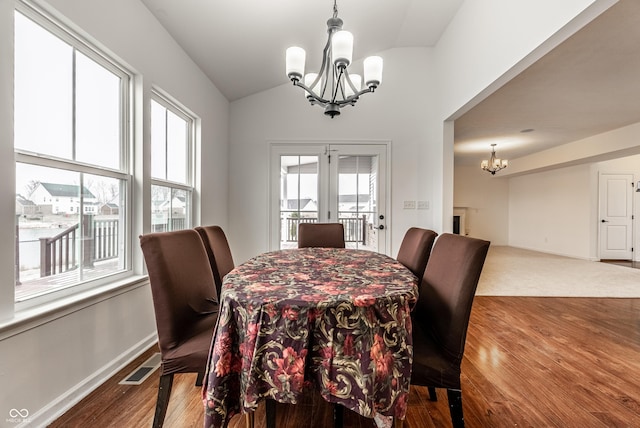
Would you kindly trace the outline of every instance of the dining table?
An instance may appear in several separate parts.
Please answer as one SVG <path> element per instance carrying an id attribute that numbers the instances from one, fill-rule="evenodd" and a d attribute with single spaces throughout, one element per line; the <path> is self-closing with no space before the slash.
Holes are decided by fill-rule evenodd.
<path id="1" fill-rule="evenodd" d="M 388 256 L 368 250 L 318 247 L 273 251 L 261 254 L 238 266 L 224 277 L 220 298 L 220 310 L 208 359 L 202 393 L 204 408 L 204 427 L 226 427 L 233 415 L 255 411 L 262 400 L 272 399 L 278 402 L 296 404 L 308 388 L 315 388 L 327 402 L 334 403 L 383 424 L 405 419 L 413 355 L 410 313 L 418 298 L 418 278 L 402 264 Z"/>

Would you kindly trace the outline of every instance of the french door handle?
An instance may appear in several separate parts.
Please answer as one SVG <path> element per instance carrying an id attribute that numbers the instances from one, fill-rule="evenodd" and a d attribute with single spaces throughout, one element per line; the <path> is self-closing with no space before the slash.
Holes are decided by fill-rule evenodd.
<path id="1" fill-rule="evenodd" d="M 601 222 L 604 223 L 608 222 L 608 220 L 602 219 Z"/>

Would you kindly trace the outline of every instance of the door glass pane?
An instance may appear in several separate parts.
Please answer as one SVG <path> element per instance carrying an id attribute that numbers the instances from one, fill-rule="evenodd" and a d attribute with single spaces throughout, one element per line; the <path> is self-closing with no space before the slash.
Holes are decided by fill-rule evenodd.
<path id="1" fill-rule="evenodd" d="M 120 78 L 105 68 L 81 53 L 77 51 L 76 56 L 76 157 L 78 161 L 115 169 L 120 169 L 120 125 L 121 111 L 120 88 Z"/>
<path id="2" fill-rule="evenodd" d="M 338 221 L 344 225 L 345 233 L 346 248 L 357 248 L 377 251 L 377 229 L 373 226 L 376 224 L 375 217 L 377 213 L 377 178 L 378 156 L 341 156 L 339 157 L 338 174 Z"/>
<path id="3" fill-rule="evenodd" d="M 299 222 L 318 222 L 318 156 L 280 156 L 280 248 L 297 248 L 297 230 Z"/>
<path id="4" fill-rule="evenodd" d="M 16 163 L 16 301 L 19 301 L 109 275 L 125 269 L 125 255 L 123 243 L 125 202 L 125 183 L 117 179 L 39 166 Z"/>

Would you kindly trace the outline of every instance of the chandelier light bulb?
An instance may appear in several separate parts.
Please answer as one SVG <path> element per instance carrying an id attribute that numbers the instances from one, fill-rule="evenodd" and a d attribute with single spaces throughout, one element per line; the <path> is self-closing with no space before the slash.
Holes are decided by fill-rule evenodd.
<path id="1" fill-rule="evenodd" d="M 311 86 L 317 77 L 319 73 L 307 73 L 304 78 L 304 85 L 306 86 L 318 95 L 320 95 L 318 89 L 322 89 L 322 77 L 315 86 Z M 305 94 L 308 98 L 310 95 L 305 93 Z"/>
<path id="2" fill-rule="evenodd" d="M 365 59 L 363 65 L 364 69 L 365 83 L 367 87 L 376 89 L 380 84 L 382 80 L 383 60 L 380 56 L 370 56 Z"/>
<path id="3" fill-rule="evenodd" d="M 293 46 L 295 47 L 289 47 L 286 51 L 286 71 L 287 75 L 291 80 L 295 79 L 300 80 L 304 74 L 305 63 L 306 59 L 306 53 L 304 49 L 299 47 Z"/>
<path id="4" fill-rule="evenodd" d="M 362 77 L 358 74 L 353 73 L 355 74 L 350 74 L 349 77 L 355 88 L 358 93 L 361 89 L 362 83 Z M 345 79 L 345 95 L 348 97 L 355 95 L 355 94 L 348 82 L 347 83 Z"/>
<path id="5" fill-rule="evenodd" d="M 339 67 L 345 67 L 349 66 L 352 60 L 353 46 L 353 34 L 344 30 L 340 30 L 333 34 L 331 47 L 334 64 Z"/>

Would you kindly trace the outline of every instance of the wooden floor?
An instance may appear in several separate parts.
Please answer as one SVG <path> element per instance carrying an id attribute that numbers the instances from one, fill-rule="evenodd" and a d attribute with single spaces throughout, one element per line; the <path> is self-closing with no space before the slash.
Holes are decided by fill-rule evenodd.
<path id="1" fill-rule="evenodd" d="M 467 427 L 640 427 L 640 299 L 497 297 L 477 296 L 474 304 L 462 369 L 463 408 Z M 124 386 L 116 384 L 155 350 L 150 351 L 62 416 L 51 427 L 149 427 L 152 421 L 158 382 L 157 372 L 139 386 Z M 199 388 L 194 386 L 195 375 L 180 375 L 176 377 L 164 427 L 202 427 L 203 413 Z M 310 394 L 303 403 L 296 405 L 277 405 L 277 427 L 282 428 L 323 428 L 331 426 L 331 407 L 315 394 Z M 438 390 L 438 402 L 430 402 L 425 388 L 412 386 L 405 428 L 451 427 L 445 392 Z M 348 428 L 373 428 L 372 421 L 346 411 L 344 426 Z M 256 427 L 264 427 L 264 405 L 256 412 Z M 244 428 L 244 419 L 236 415 L 228 425 L 232 428 Z"/>

